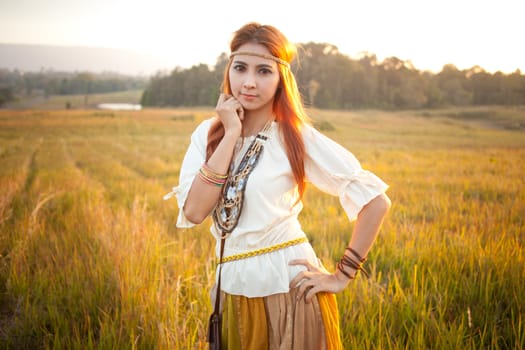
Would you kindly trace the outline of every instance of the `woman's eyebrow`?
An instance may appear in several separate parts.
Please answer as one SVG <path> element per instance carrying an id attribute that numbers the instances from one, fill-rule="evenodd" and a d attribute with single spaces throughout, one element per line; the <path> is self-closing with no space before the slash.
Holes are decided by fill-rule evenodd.
<path id="1" fill-rule="evenodd" d="M 274 68 L 272 64 L 268 63 L 259 63 L 261 64 L 257 64 L 256 67 L 261 68 Z M 234 64 L 241 64 L 246 66 L 250 65 L 244 61 L 236 59 L 236 60 L 233 61 Z"/>

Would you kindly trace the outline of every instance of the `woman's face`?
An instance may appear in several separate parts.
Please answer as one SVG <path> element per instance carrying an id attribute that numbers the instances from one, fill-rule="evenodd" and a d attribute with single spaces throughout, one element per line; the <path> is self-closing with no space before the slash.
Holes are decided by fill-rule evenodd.
<path id="1" fill-rule="evenodd" d="M 278 68 L 278 63 L 270 59 L 249 55 L 235 55 L 232 59 L 229 71 L 229 80 L 233 96 L 239 101 L 245 110 L 252 111 L 267 108 L 271 109 L 274 97 L 279 84 L 280 78 Z M 264 54 L 271 55 L 265 46 L 255 43 L 248 43 L 239 47 L 236 51 L 245 51 Z"/>

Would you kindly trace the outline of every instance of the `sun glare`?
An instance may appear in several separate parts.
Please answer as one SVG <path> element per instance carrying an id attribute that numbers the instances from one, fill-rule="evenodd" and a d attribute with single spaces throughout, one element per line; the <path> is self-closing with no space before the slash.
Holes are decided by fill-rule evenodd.
<path id="1" fill-rule="evenodd" d="M 497 4 L 490 2 L 462 2 L 443 0 L 439 2 L 423 2 L 412 0 L 344 3 L 336 0 L 326 0 L 314 6 L 307 2 L 300 4 L 269 0 L 262 4 L 249 4 L 236 0 L 209 3 L 150 0 L 146 2 L 131 0 L 93 0 L 89 2 L 75 2 L 56 0 L 51 4 L 28 0 L 22 3 L 0 4 L 0 42 L 109 47 L 124 48 L 164 58 L 185 67 L 200 63 L 213 64 L 216 58 L 228 49 L 228 43 L 233 31 L 250 20 L 277 26 L 295 43 L 313 42 L 328 43 L 338 47 L 339 51 L 353 57 L 364 51 L 376 54 L 379 59 L 395 56 L 403 60 L 411 60 L 417 69 L 438 71 L 449 62 L 463 69 L 478 65 L 492 71 L 511 72 L 518 68 L 525 70 L 525 51 L 519 47 L 524 3 L 513 0 L 501 0 Z"/>

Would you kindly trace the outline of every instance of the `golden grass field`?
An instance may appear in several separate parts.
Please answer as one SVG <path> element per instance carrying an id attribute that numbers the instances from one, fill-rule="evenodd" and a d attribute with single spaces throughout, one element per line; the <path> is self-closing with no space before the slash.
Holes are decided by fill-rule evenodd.
<path id="1" fill-rule="evenodd" d="M 147 109 L 130 112 L 91 110 L 0 110 L 0 347 L 7 349 L 205 349 L 206 324 L 211 308 L 207 293 L 214 275 L 215 263 L 209 221 L 189 231 L 175 228 L 177 209 L 176 200 L 163 201 L 161 197 L 177 184 L 180 164 L 192 130 L 200 121 L 211 116 L 213 109 Z M 360 276 L 338 297 L 345 348 L 351 349 L 525 349 L 525 108 L 490 107 L 425 111 L 310 111 L 316 126 L 352 151 L 363 164 L 387 182 L 393 205 L 366 263 L 371 279 Z M 328 270 L 334 268 L 353 230 L 337 200 L 308 186 L 302 215 L 303 225 Z"/>

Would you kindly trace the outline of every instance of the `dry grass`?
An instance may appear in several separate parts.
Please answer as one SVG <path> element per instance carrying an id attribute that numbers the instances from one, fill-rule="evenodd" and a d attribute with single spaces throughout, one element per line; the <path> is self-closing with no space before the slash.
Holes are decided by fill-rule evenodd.
<path id="1" fill-rule="evenodd" d="M 164 202 L 161 197 L 177 182 L 180 163 L 191 133 L 197 123 L 213 113 L 208 109 L 158 110 L 128 112 L 28 110 L 0 111 L 0 317 L 0 345 L 9 349 L 205 349 L 205 326 L 210 309 L 208 291 L 214 272 L 213 243 L 208 233 L 209 222 L 187 232 L 174 227 L 177 210 L 175 202 Z M 359 278 L 344 292 L 338 295 L 344 339 L 348 349 L 459 349 L 516 349 L 525 347 L 525 258 L 524 254 L 525 226 L 525 136 L 521 128 L 504 128 L 507 114 L 513 126 L 525 122 L 523 110 L 488 109 L 481 114 L 467 111 L 395 112 L 364 111 L 360 112 L 311 111 L 315 121 L 330 136 L 350 148 L 363 163 L 391 185 L 389 192 L 394 204 L 367 264 L 372 279 Z M 326 266 L 333 269 L 352 230 L 336 199 L 309 187 L 301 220 Z"/>

